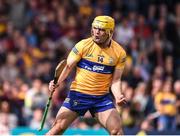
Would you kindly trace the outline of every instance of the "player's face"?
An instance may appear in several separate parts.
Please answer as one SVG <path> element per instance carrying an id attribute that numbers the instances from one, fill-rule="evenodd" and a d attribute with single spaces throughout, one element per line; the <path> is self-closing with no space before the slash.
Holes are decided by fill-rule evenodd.
<path id="1" fill-rule="evenodd" d="M 98 28 L 94 27 L 92 27 L 92 35 L 93 41 L 97 43 L 98 44 L 102 44 L 107 43 L 105 42 L 109 39 L 109 35 L 106 33 L 105 29 Z"/>

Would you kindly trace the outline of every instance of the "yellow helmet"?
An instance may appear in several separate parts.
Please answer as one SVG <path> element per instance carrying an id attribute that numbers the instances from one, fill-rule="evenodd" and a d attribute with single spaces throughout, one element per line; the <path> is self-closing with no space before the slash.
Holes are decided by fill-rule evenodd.
<path id="1" fill-rule="evenodd" d="M 107 30 L 114 30 L 115 24 L 115 22 L 113 18 L 109 16 L 97 16 L 94 20 L 92 24 L 93 27 L 95 27 Z"/>

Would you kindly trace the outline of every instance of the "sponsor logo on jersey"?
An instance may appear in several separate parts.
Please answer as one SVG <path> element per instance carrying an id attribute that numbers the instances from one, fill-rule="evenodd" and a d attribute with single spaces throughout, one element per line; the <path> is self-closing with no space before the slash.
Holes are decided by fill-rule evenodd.
<path id="1" fill-rule="evenodd" d="M 104 66 L 95 66 L 97 65 L 93 66 L 93 71 L 103 71 L 104 70 Z"/>
<path id="2" fill-rule="evenodd" d="M 97 63 L 95 62 L 89 61 L 85 59 L 81 59 L 78 63 L 77 66 L 80 68 L 87 69 L 85 70 L 91 71 L 96 73 L 107 74 L 112 74 L 114 70 L 114 66 L 110 66 L 102 64 Z"/>
<path id="3" fill-rule="evenodd" d="M 95 65 L 92 67 L 85 66 L 85 69 L 95 72 L 99 71 L 103 71 L 104 70 L 104 66 L 99 66 Z"/>

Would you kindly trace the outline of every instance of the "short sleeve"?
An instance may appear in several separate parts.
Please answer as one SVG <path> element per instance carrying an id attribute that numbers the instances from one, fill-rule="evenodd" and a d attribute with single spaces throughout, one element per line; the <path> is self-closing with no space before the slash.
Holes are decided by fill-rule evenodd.
<path id="1" fill-rule="evenodd" d="M 79 42 L 73 47 L 68 56 L 68 59 L 70 57 L 74 59 L 74 60 L 78 62 L 82 57 L 83 51 L 83 40 Z"/>
<path id="2" fill-rule="evenodd" d="M 118 69 L 124 69 L 125 64 L 126 60 L 126 52 L 123 50 L 122 50 L 117 63 L 115 68 Z"/>

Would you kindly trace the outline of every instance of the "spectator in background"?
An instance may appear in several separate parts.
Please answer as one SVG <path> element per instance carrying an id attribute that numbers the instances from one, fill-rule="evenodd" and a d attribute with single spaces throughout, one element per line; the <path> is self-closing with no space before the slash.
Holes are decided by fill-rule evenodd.
<path id="1" fill-rule="evenodd" d="M 25 34 L 24 34 L 28 45 L 32 47 L 37 47 L 38 45 L 37 35 L 35 34 L 34 29 L 32 25 L 30 25 L 26 27 Z"/>
<path id="2" fill-rule="evenodd" d="M 40 125 L 41 127 L 41 120 L 43 116 L 43 110 L 40 108 L 35 108 L 33 112 L 33 116 L 31 120 L 30 119 L 29 127 L 33 129 L 37 129 L 35 130 L 39 129 Z M 44 127 L 46 130 L 48 127 L 48 122 L 47 124 L 48 120 L 48 118 L 45 122 Z"/>
<path id="3" fill-rule="evenodd" d="M 144 113 L 146 105 L 147 105 L 148 97 L 146 91 L 146 84 L 145 82 L 142 82 L 138 83 L 138 84 L 135 90 L 134 89 L 135 93 L 133 99 L 133 103 L 135 103 L 136 109 L 139 113 L 139 114 Z M 144 115 L 140 115 L 142 119 L 143 117 L 144 119 Z"/>
<path id="4" fill-rule="evenodd" d="M 153 46 L 151 51 L 150 51 L 148 55 L 150 62 L 151 63 L 153 68 L 157 67 L 155 66 L 159 66 L 163 67 L 164 65 L 166 55 L 167 55 L 164 48 L 162 47 L 164 46 L 162 42 L 162 40 L 158 39 L 159 40 L 155 40 L 152 46 Z"/>
<path id="5" fill-rule="evenodd" d="M 131 76 L 130 74 L 129 77 L 127 80 L 127 81 L 131 87 L 133 87 L 134 90 L 137 86 L 138 84 L 139 83 L 143 81 L 142 74 L 142 72 L 140 66 L 134 66 L 134 68 L 132 70 Z"/>
<path id="6" fill-rule="evenodd" d="M 157 8 L 155 4 L 150 4 L 148 8 L 147 15 L 147 24 L 151 26 L 151 28 L 154 27 L 157 22 L 156 17 Z"/>
<path id="7" fill-rule="evenodd" d="M 165 71 L 164 72 L 165 76 L 171 78 L 173 77 L 173 60 L 172 55 L 171 57 L 170 55 L 166 57 L 164 67 Z"/>
<path id="8" fill-rule="evenodd" d="M 169 21 L 168 9 L 166 4 L 165 3 L 161 3 L 159 6 L 159 13 L 158 11 L 159 15 L 160 20 L 162 18 L 168 21 Z"/>
<path id="9" fill-rule="evenodd" d="M 21 29 L 22 29 L 27 25 L 25 13 L 26 13 L 25 11 L 26 1 L 22 0 L 12 0 L 10 4 L 10 12 L 9 10 L 10 14 L 10 19 L 13 23 L 16 28 Z"/>
<path id="10" fill-rule="evenodd" d="M 89 17 L 93 12 L 92 6 L 90 0 L 84 0 L 78 3 L 79 5 L 79 14 L 84 17 Z"/>
<path id="11" fill-rule="evenodd" d="M 18 77 L 20 73 L 19 69 L 15 66 L 17 59 L 16 55 L 13 53 L 9 53 L 7 56 L 6 61 L 6 65 L 3 65 L 0 70 L 0 78 L 3 80 L 7 80 L 12 82 L 15 81 L 16 77 Z"/>
<path id="12" fill-rule="evenodd" d="M 10 129 L 8 125 L 8 121 L 7 116 L 0 114 L 1 118 L 0 119 L 1 119 L 0 124 L 0 134 L 3 135 L 9 136 L 10 134 Z"/>
<path id="13" fill-rule="evenodd" d="M 122 23 L 118 22 L 118 24 L 115 29 L 115 40 L 118 40 L 116 41 L 124 46 L 127 46 L 133 38 L 134 36 L 134 32 L 133 27 L 129 25 L 128 18 L 123 18 L 122 21 Z"/>
<path id="14" fill-rule="evenodd" d="M 156 112 L 154 100 L 156 95 L 158 95 L 156 94 L 162 90 L 163 81 L 162 80 L 158 78 L 153 78 L 155 79 L 151 79 L 153 80 L 149 82 L 148 85 L 146 92 L 148 97 L 147 104 L 145 108 L 144 115 L 147 116 L 152 113 Z"/>
<path id="15" fill-rule="evenodd" d="M 152 36 L 152 31 L 149 25 L 147 24 L 146 23 L 145 17 L 143 15 L 139 15 L 138 18 L 138 22 L 134 29 L 136 37 L 142 40 L 146 40 L 146 39 L 150 38 L 151 34 Z"/>
<path id="16" fill-rule="evenodd" d="M 177 111 L 179 113 L 180 113 L 180 84 L 180 80 L 178 80 L 174 82 L 174 86 L 172 87 L 174 87 L 174 91 L 176 95 L 177 99 L 176 103 Z M 179 115 L 178 113 L 177 115 L 177 129 L 180 129 L 180 114 Z"/>
<path id="17" fill-rule="evenodd" d="M 28 123 L 30 118 L 31 120 L 32 114 L 33 116 L 34 109 L 39 108 L 43 109 L 45 105 L 48 98 L 48 95 L 44 93 L 48 93 L 47 92 L 43 92 L 42 87 L 42 81 L 38 79 L 35 79 L 32 84 L 32 88 L 29 89 L 26 94 L 25 99 L 25 115 Z"/>
<path id="18" fill-rule="evenodd" d="M 158 130 L 162 131 L 163 130 L 176 130 L 176 116 L 177 112 L 176 105 L 176 96 L 173 91 L 172 85 L 172 81 L 167 79 L 164 83 L 163 86 L 162 90 L 160 92 L 159 91 L 155 97 L 155 105 L 156 109 L 160 114 L 160 116 L 158 118 Z"/>
<path id="19" fill-rule="evenodd" d="M 136 11 L 130 11 L 128 14 L 128 25 L 132 27 L 133 29 L 137 24 L 137 15 L 138 15 Z M 134 35 L 135 37 L 135 34 Z M 134 38 L 134 37 L 133 36 L 133 38 Z"/>
<path id="20" fill-rule="evenodd" d="M 7 126 L 8 129 L 12 129 L 16 127 L 17 127 L 18 123 L 18 119 L 16 115 L 15 114 L 11 112 L 11 108 L 8 102 L 9 101 L 2 101 L 0 104 L 0 119 L 5 126 Z"/>
<path id="21" fill-rule="evenodd" d="M 146 135 L 148 134 L 146 133 L 150 131 L 153 130 L 153 127 L 151 123 L 151 120 L 147 119 L 145 119 L 145 120 L 141 122 L 140 127 L 140 131 L 135 135 L 139 136 Z"/>
<path id="22" fill-rule="evenodd" d="M 140 53 L 138 52 L 140 52 L 139 43 L 138 39 L 136 38 L 132 38 L 134 39 L 131 39 L 129 44 L 128 45 L 127 49 L 130 55 L 131 56 L 132 56 L 133 65 L 137 65 L 140 63 L 138 62 Z"/>

